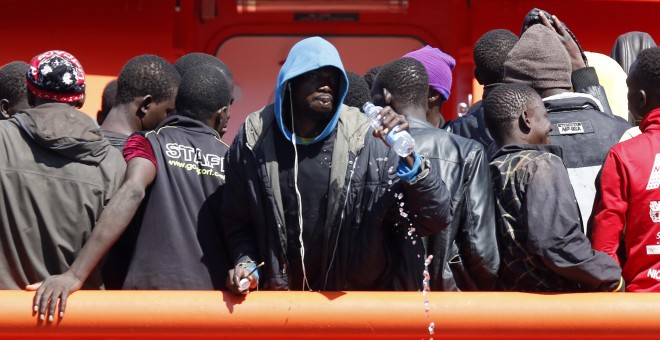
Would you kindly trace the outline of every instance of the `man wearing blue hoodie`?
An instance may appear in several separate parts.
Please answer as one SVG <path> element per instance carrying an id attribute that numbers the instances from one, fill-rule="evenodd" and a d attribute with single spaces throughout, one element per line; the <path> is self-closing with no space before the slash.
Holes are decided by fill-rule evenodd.
<path id="1" fill-rule="evenodd" d="M 347 77 L 337 51 L 333 45 L 318 36 L 299 41 L 291 50 L 278 76 L 275 102 L 250 115 L 239 131 L 227 156 L 225 195 L 222 216 L 229 250 L 236 267 L 229 274 L 227 285 L 236 294 L 258 287 L 275 290 L 365 290 L 410 289 L 421 277 L 398 277 L 401 257 L 394 253 L 403 238 L 393 236 L 397 233 L 417 233 L 424 235 L 442 230 L 451 220 L 448 189 L 428 164 L 415 154 L 402 158 L 376 137 L 381 137 L 397 126 L 404 129 L 408 126 L 406 119 L 387 106 L 381 113 L 384 123 L 375 131 L 371 129 L 365 116 L 357 109 L 342 105 L 348 86 Z M 249 279 L 250 289 L 240 285 L 241 279 Z M 261 260 L 265 265 L 261 270 L 253 271 Z"/>

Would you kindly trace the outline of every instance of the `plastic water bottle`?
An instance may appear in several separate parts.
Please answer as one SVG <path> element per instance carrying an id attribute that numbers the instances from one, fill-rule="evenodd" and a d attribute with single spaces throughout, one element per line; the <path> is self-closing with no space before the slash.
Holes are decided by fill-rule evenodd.
<path id="1" fill-rule="evenodd" d="M 414 140 L 407 131 L 403 130 L 397 132 L 395 127 L 386 135 L 386 140 L 390 147 L 394 149 L 397 154 L 401 157 L 405 157 L 412 153 L 414 149 Z M 383 108 L 379 106 L 375 106 L 372 102 L 366 102 L 363 106 L 363 110 L 368 117 L 370 125 L 376 130 L 382 123 L 382 119 L 378 119 L 376 118 Z"/>

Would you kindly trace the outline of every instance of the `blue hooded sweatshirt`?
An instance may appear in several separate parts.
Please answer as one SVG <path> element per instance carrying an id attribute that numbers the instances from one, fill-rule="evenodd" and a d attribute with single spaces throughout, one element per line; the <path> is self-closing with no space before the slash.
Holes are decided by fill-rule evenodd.
<path id="1" fill-rule="evenodd" d="M 312 144 L 324 139 L 336 128 L 339 117 L 339 112 L 348 90 L 348 79 L 338 52 L 332 44 L 323 38 L 317 37 L 311 37 L 300 41 L 291 48 L 286 60 L 279 73 L 277 82 L 274 107 L 277 124 L 287 140 L 291 141 L 292 133 L 284 124 L 282 117 L 282 109 L 283 99 L 287 83 L 291 79 L 304 73 L 327 66 L 332 66 L 340 70 L 342 75 L 339 94 L 339 100 L 336 104 L 336 110 L 331 119 L 321 134 L 308 141 L 303 141 L 296 137 L 296 144 Z"/>

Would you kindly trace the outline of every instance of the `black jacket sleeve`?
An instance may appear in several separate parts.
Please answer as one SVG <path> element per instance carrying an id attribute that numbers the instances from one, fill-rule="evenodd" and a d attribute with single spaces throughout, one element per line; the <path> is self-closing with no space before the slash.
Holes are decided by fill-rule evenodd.
<path id="1" fill-rule="evenodd" d="M 582 224 L 574 193 L 565 167 L 557 156 L 545 159 L 539 159 L 533 163 L 536 168 L 530 170 L 530 177 L 525 188 L 526 192 L 522 206 L 523 217 L 526 215 L 529 235 L 527 245 L 528 251 L 540 257 L 549 268 L 558 274 L 572 281 L 580 284 L 585 290 L 596 291 L 612 291 L 618 286 L 621 276 L 621 269 L 613 259 L 604 253 L 593 250 L 586 236 L 582 231 Z"/>
<path id="2" fill-rule="evenodd" d="M 465 189 L 464 208 L 459 225 L 463 227 L 458 230 L 456 238 L 460 255 L 464 266 L 480 290 L 494 290 L 500 262 L 496 236 L 494 199 L 492 190 L 489 164 L 486 160 L 483 148 L 477 148 L 469 154 L 469 159 L 466 163 L 468 177 Z"/>
<path id="3" fill-rule="evenodd" d="M 253 227 L 248 194 L 249 190 L 248 176 L 245 170 L 251 168 L 242 163 L 250 163 L 250 158 L 249 151 L 245 145 L 244 138 L 244 128 L 242 125 L 226 156 L 227 163 L 225 171 L 226 180 L 223 191 L 223 204 L 221 208 L 221 217 L 227 243 L 229 253 L 234 265 L 238 263 L 250 260 L 257 260 L 257 254 L 256 236 Z M 241 153 L 245 153 L 244 157 Z"/>
<path id="4" fill-rule="evenodd" d="M 594 68 L 592 67 L 585 67 L 573 71 L 571 75 L 571 79 L 574 92 L 577 92 L 591 95 L 600 101 L 603 107 L 603 112 L 613 114 L 608 101 L 604 88 L 600 85 L 598 77 Z"/>
<path id="5" fill-rule="evenodd" d="M 442 179 L 440 177 L 437 169 L 433 168 L 428 161 L 424 161 L 423 168 L 421 172 L 410 183 L 403 180 L 406 200 L 409 210 L 409 217 L 416 227 L 417 234 L 421 236 L 426 236 L 440 231 L 446 228 L 452 221 L 451 203 L 450 193 Z"/>

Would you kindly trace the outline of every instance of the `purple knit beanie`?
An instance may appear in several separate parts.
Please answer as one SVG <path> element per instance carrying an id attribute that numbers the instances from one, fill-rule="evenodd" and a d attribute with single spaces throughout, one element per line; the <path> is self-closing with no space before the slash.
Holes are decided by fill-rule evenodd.
<path id="1" fill-rule="evenodd" d="M 456 64 L 456 62 L 454 58 L 438 49 L 428 45 L 422 48 L 404 55 L 404 57 L 409 57 L 417 60 L 423 64 L 428 74 L 429 82 L 429 86 L 440 93 L 446 101 L 449 97 L 452 83 L 452 71 Z"/>

